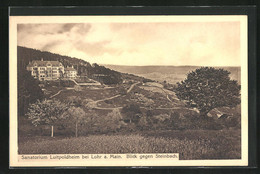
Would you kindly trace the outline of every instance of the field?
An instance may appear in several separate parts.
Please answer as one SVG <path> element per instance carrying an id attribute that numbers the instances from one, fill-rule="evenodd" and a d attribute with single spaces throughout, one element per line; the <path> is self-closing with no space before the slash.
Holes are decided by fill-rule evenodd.
<path id="1" fill-rule="evenodd" d="M 74 137 L 69 138 L 59 137 L 52 138 L 41 136 L 43 137 L 26 138 L 22 139 L 19 144 L 19 154 L 87 154 L 110 153 L 179 153 L 181 159 L 185 160 L 190 159 L 240 159 L 240 132 L 237 130 L 208 131 L 198 130 L 189 131 L 152 131 L 128 135 L 121 134 L 101 135 L 91 135 L 83 137 L 74 138 Z"/>

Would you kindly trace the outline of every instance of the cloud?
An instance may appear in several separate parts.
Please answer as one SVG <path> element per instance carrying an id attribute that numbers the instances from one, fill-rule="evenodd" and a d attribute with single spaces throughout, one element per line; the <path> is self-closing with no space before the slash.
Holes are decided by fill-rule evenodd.
<path id="1" fill-rule="evenodd" d="M 106 64 L 145 65 L 195 65 L 222 66 L 227 65 L 240 66 L 240 22 L 176 22 L 174 23 L 82 23 L 50 24 L 18 24 L 18 45 L 29 47 L 52 52 L 64 55 L 81 58 L 87 61 Z"/>

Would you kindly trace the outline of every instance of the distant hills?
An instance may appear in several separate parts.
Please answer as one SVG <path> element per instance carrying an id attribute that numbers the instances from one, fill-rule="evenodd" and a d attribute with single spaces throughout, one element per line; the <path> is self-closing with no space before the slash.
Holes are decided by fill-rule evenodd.
<path id="1" fill-rule="evenodd" d="M 105 65 L 104 63 L 104 67 L 105 66 L 116 71 L 117 71 L 125 73 L 133 74 L 161 82 L 165 80 L 170 83 L 175 84 L 175 83 L 185 79 L 187 74 L 192 71 L 198 68 L 200 68 L 200 66 L 134 66 L 114 65 Z M 222 68 L 227 70 L 231 72 L 231 76 L 230 74 L 231 79 L 237 80 L 240 85 L 241 81 L 241 71 L 240 67 L 215 67 L 218 68 Z"/>
<path id="2" fill-rule="evenodd" d="M 144 78 L 154 80 L 161 82 L 166 81 L 173 84 L 184 79 L 189 72 L 199 68 L 199 66 L 132 66 L 114 65 L 110 65 L 102 64 L 104 65 L 92 64 L 92 65 L 88 62 L 81 59 L 75 58 L 70 57 L 39 50 L 18 46 L 18 72 L 25 70 L 30 61 L 35 60 L 41 60 L 42 57 L 45 60 L 56 60 L 62 63 L 65 67 L 73 65 L 75 69 L 77 69 L 79 75 L 83 76 L 86 75 L 94 79 L 106 84 L 114 84 L 121 83 L 125 79 L 131 79 L 139 81 L 142 81 Z M 216 67 L 225 69 L 231 72 L 231 78 L 238 81 L 239 85 L 241 82 L 241 71 L 240 67 Z M 97 80 L 94 74 L 105 74 L 104 78 L 100 78 L 100 76 Z"/>

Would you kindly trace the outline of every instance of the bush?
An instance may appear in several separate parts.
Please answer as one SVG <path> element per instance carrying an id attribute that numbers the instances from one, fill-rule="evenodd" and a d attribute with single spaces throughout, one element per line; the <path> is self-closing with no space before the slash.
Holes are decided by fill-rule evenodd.
<path id="1" fill-rule="evenodd" d="M 98 123 L 100 127 L 100 131 L 105 133 L 110 132 L 114 132 L 118 131 L 121 127 L 125 125 L 125 122 L 124 124 L 122 116 L 119 110 L 118 109 L 114 109 L 112 112 L 108 113 L 106 117 L 99 119 L 99 121 Z"/>
<path id="2" fill-rule="evenodd" d="M 142 113 L 140 109 L 139 105 L 135 104 L 129 104 L 131 105 L 127 105 L 122 108 L 122 113 L 124 116 L 123 118 L 125 122 L 130 123 L 138 123 L 142 115 Z"/>
<path id="3" fill-rule="evenodd" d="M 85 113 L 87 114 L 86 116 L 85 123 L 80 126 L 83 127 L 78 130 L 82 130 L 81 133 L 82 135 L 86 135 L 96 133 L 105 133 L 116 132 L 120 130 L 125 124 L 123 121 L 122 116 L 119 110 L 118 109 L 114 109 L 113 111 L 104 116 L 105 115 L 98 115 L 93 111 L 89 111 Z"/>
<path id="4" fill-rule="evenodd" d="M 235 114 L 232 116 L 230 116 L 226 118 L 220 119 L 222 118 L 217 119 L 216 122 L 217 122 L 223 126 L 223 127 L 228 128 L 233 128 L 240 129 L 241 127 L 241 115 L 239 114 Z"/>
<path id="5" fill-rule="evenodd" d="M 84 99 L 82 102 L 83 105 L 88 109 L 92 109 L 96 107 L 96 103 L 95 105 L 94 100 L 90 99 Z"/>
<path id="6" fill-rule="evenodd" d="M 75 91 L 82 91 L 82 87 L 78 85 L 75 85 L 74 88 Z"/>
<path id="7" fill-rule="evenodd" d="M 151 99 L 149 99 L 142 94 L 137 93 L 133 95 L 132 100 L 135 102 L 142 104 L 147 107 L 150 106 L 152 106 L 154 103 L 155 102 Z"/>
<path id="8" fill-rule="evenodd" d="M 158 114 L 160 115 L 156 115 L 150 116 L 148 120 L 150 130 L 151 129 L 167 129 L 172 126 L 171 122 L 171 118 L 170 115 L 166 114 Z"/>
<path id="9" fill-rule="evenodd" d="M 184 114 L 175 112 L 171 114 L 172 128 L 173 129 L 179 129 L 181 130 L 186 129 L 184 130 L 193 129 L 204 129 L 215 130 L 219 130 L 223 128 L 224 127 L 212 118 L 208 117 L 201 117 L 197 114 L 194 113 L 190 114 Z"/>
<path id="10" fill-rule="evenodd" d="M 140 130 L 145 130 L 149 129 L 150 125 L 148 121 L 146 116 L 142 116 L 144 117 L 141 117 L 140 121 L 139 119 L 138 128 Z"/>

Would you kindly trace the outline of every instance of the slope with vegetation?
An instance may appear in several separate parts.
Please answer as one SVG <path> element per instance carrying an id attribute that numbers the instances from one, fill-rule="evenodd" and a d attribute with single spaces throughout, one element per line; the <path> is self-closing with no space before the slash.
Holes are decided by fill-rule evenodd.
<path id="1" fill-rule="evenodd" d="M 240 86 L 234 81 L 230 81 L 228 72 L 209 68 L 205 70 L 200 69 L 190 73 L 184 81 L 178 84 L 174 88 L 165 83 L 158 83 L 148 79 L 130 74 L 117 72 L 95 64 L 91 65 L 82 60 L 26 48 L 18 47 L 18 60 L 19 90 L 19 107 L 25 108 L 26 117 L 19 117 L 19 154 L 85 153 L 180 153 L 180 159 L 237 159 L 241 157 L 240 129 L 241 119 L 239 105 L 239 95 Z M 79 87 L 70 81 L 61 81 L 43 82 L 39 87 L 39 81 L 33 79 L 25 69 L 26 63 L 37 57 L 46 60 L 57 60 L 68 66 L 74 65 L 81 76 L 87 76 L 91 79 L 93 74 L 102 74 L 109 78 L 105 81 L 101 76 L 95 79 L 106 84 L 98 87 L 83 86 Z M 219 111 L 215 111 L 221 107 L 224 111 L 231 114 L 220 118 L 212 116 Z M 232 104 L 227 98 L 219 96 L 215 93 L 234 97 L 236 102 Z M 220 81 L 215 80 L 218 76 L 213 75 L 219 72 L 223 76 Z M 207 71 L 197 76 L 193 74 L 199 71 Z M 30 98 L 26 104 L 22 104 L 26 97 Z M 232 90 L 224 89 L 229 83 Z M 237 108 L 223 109 L 224 106 Z M 80 82 L 85 79 L 76 79 Z M 217 86 L 218 91 L 213 86 Z M 207 114 L 211 114 L 210 118 Z"/>

